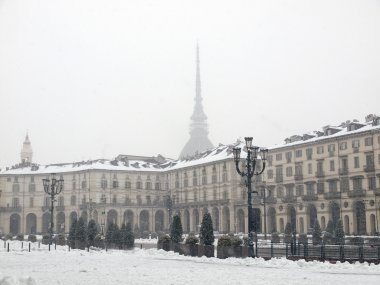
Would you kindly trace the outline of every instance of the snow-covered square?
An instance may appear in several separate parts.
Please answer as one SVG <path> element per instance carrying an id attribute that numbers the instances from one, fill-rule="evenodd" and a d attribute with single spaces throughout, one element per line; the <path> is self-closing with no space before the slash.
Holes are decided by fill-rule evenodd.
<path id="1" fill-rule="evenodd" d="M 30 253 L 25 243 L 22 250 L 20 242 L 12 241 L 9 253 L 2 246 L 0 254 L 0 285 L 11 285 L 20 284 L 24 285 L 77 284 L 105 284 L 109 285 L 120 284 L 309 284 L 345 284 L 378 284 L 380 277 L 380 265 L 339 263 L 335 264 L 317 262 L 289 261 L 284 258 L 265 261 L 259 258 L 255 259 L 241 259 L 231 258 L 224 260 L 202 257 L 185 257 L 173 252 L 167 252 L 155 249 L 136 249 L 128 251 L 116 250 L 100 250 L 92 249 L 88 251 L 74 250 L 68 251 L 68 247 L 57 246 L 56 250 L 52 249 L 49 253 L 45 244 L 39 249 L 37 243 L 32 244 Z"/>

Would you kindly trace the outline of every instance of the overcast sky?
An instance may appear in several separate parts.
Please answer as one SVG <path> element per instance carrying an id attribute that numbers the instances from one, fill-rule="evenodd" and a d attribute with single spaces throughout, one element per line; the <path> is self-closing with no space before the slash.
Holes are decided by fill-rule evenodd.
<path id="1" fill-rule="evenodd" d="M 67 0 L 0 0 L 0 167 L 9 166 L 19 162 L 22 143 L 28 129 L 34 152 L 34 162 L 42 164 L 114 157 L 119 154 L 152 155 L 161 154 L 168 157 L 177 158 L 187 140 L 195 93 L 195 74 L 196 42 L 200 45 L 201 74 L 204 109 L 208 117 L 210 138 L 214 145 L 233 143 L 238 137 L 253 136 L 256 144 L 270 146 L 282 143 L 285 137 L 319 129 L 328 124 L 336 125 L 348 119 L 362 119 L 369 113 L 380 113 L 380 0 L 270 1 L 220 1 Z"/>

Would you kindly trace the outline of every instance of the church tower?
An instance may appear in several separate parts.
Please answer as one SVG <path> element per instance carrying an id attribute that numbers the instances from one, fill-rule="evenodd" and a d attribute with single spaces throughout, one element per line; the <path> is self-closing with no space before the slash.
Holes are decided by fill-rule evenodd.
<path id="1" fill-rule="evenodd" d="M 31 143 L 29 139 L 28 133 L 27 132 L 20 155 L 21 157 L 21 162 L 24 163 L 32 163 L 33 152 L 31 147 Z"/>
<path id="2" fill-rule="evenodd" d="M 184 158 L 188 156 L 192 156 L 203 151 L 213 148 L 213 144 L 211 142 L 208 137 L 208 130 L 207 117 L 203 109 L 201 91 L 200 67 L 199 56 L 199 47 L 197 43 L 196 64 L 196 85 L 195 104 L 193 113 L 191 117 L 190 132 L 190 138 L 184 147 L 180 155 L 180 158 Z"/>

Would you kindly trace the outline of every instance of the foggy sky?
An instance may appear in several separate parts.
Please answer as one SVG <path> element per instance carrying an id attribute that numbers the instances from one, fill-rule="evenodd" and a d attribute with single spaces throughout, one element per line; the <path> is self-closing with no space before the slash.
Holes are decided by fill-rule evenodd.
<path id="1" fill-rule="evenodd" d="M 20 152 L 25 135 L 29 131 L 35 162 L 43 164 L 102 158 L 112 158 L 119 154 L 152 155 L 160 154 L 176 159 L 189 137 L 189 125 L 194 103 L 196 43 L 199 41 L 203 103 L 208 119 L 211 140 L 215 145 L 233 143 L 238 137 L 253 136 L 255 144 L 269 146 L 282 143 L 285 137 L 319 129 L 328 124 L 336 125 L 348 119 L 362 119 L 369 113 L 380 113 L 380 0 L 348 1 L 279 1 L 225 1 L 57 0 L 0 0 L 0 167 L 9 166 L 20 161 Z"/>

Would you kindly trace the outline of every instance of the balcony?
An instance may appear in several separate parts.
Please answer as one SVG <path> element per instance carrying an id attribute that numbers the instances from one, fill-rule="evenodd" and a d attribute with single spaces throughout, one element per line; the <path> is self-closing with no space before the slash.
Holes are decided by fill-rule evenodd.
<path id="1" fill-rule="evenodd" d="M 0 207 L 0 212 L 21 212 L 21 206 L 16 206 L 18 207 Z"/>
<path id="2" fill-rule="evenodd" d="M 364 165 L 363 170 L 366 172 L 374 172 L 375 170 L 374 164 L 370 164 L 368 165 Z"/>
<path id="3" fill-rule="evenodd" d="M 320 171 L 315 172 L 315 177 L 318 178 L 324 178 L 325 176 L 324 170 L 323 172 L 322 170 Z"/>
<path id="4" fill-rule="evenodd" d="M 364 190 L 352 190 L 354 191 L 349 191 L 347 192 L 348 196 L 348 197 L 352 198 L 361 197 L 365 197 L 366 195 L 366 191 Z"/>
<path id="5" fill-rule="evenodd" d="M 329 192 L 324 194 L 324 198 L 327 200 L 332 199 L 340 199 L 341 195 L 341 192 Z"/>
<path id="6" fill-rule="evenodd" d="M 303 195 L 302 198 L 303 201 L 316 201 L 318 199 L 318 195 L 314 194 L 306 194 L 308 195 Z"/>
<path id="7" fill-rule="evenodd" d="M 339 175 L 348 175 L 348 168 L 339 168 Z"/>
<path id="8" fill-rule="evenodd" d="M 295 182 L 296 181 L 304 180 L 303 179 L 303 174 L 298 174 L 294 175 Z"/>
<path id="9" fill-rule="evenodd" d="M 282 202 L 285 203 L 293 203 L 297 202 L 297 197 L 295 196 L 284 196 L 286 197 L 282 198 Z"/>
<path id="10" fill-rule="evenodd" d="M 50 211 L 50 208 L 52 207 L 48 206 L 42 206 L 42 208 L 41 208 L 43 212 L 48 211 Z"/>

